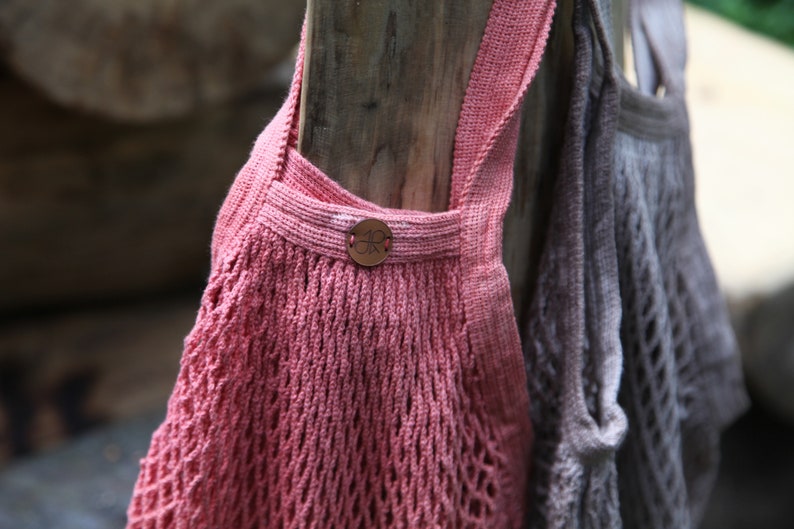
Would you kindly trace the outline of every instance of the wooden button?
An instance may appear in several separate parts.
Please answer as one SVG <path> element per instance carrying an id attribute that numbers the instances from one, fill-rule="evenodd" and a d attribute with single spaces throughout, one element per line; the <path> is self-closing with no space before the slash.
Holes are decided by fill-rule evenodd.
<path id="1" fill-rule="evenodd" d="M 366 219 L 359 222 L 349 230 L 346 244 L 348 253 L 354 261 L 364 266 L 375 266 L 384 261 L 392 251 L 393 240 L 391 231 L 387 225 L 378 219 Z"/>

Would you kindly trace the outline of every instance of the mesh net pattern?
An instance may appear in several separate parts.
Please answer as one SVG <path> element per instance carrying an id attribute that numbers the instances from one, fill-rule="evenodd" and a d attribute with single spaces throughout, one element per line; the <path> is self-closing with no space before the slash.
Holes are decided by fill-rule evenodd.
<path id="1" fill-rule="evenodd" d="M 186 340 L 180 372 L 163 425 L 155 432 L 128 510 L 128 529 L 383 528 L 518 529 L 525 515 L 532 435 L 526 381 L 507 275 L 501 260 L 503 218 L 509 201 L 519 121 L 517 111 L 541 60 L 555 2 L 495 0 L 472 68 L 456 131 L 449 211 L 434 213 L 384 209 L 343 189 L 297 152 L 304 39 L 288 99 L 257 141 L 246 164 L 238 174 L 217 219 L 212 246 L 212 272 L 193 331 Z M 385 222 L 392 233 L 385 263 L 364 269 L 348 256 L 350 228 L 367 217 Z M 368 250 L 375 241 L 362 234 Z"/>
<path id="2" fill-rule="evenodd" d="M 627 527 L 690 527 L 690 522 L 686 505 L 686 492 L 680 456 L 680 418 L 678 406 L 678 381 L 667 293 L 663 276 L 667 263 L 660 262 L 658 250 L 669 250 L 678 203 L 676 195 L 679 190 L 674 180 L 666 181 L 664 171 L 659 171 L 658 154 L 629 151 L 633 156 L 623 155 L 627 165 L 619 169 L 615 202 L 619 211 L 616 233 L 621 270 L 621 289 L 624 311 L 621 333 L 624 350 L 624 372 L 621 400 L 629 418 L 630 427 L 627 439 L 620 456 L 622 508 Z M 661 149 L 657 143 L 647 148 Z"/>
<path id="3" fill-rule="evenodd" d="M 669 93 L 663 102 L 639 94 L 610 74 L 608 43 L 602 23 L 602 3 L 582 1 L 575 4 L 576 69 L 565 142 L 535 292 L 526 323 L 524 344 L 534 432 L 529 526 L 533 528 L 688 529 L 698 525 L 715 477 L 719 456 L 719 433 L 747 406 L 737 351 L 727 312 L 706 253 L 695 212 L 694 185 L 687 116 L 683 98 Z"/>
<path id="4" fill-rule="evenodd" d="M 685 133 L 662 139 L 643 138 L 625 132 L 617 135 L 615 196 L 621 296 L 623 300 L 624 317 L 621 329 L 625 367 L 620 399 L 629 417 L 630 431 L 618 459 L 622 512 L 626 527 L 659 528 L 684 528 L 698 525 L 717 470 L 719 433 L 745 406 L 735 342 L 724 305 L 705 250 L 695 214 L 694 189 L 689 141 Z"/>
<path id="5" fill-rule="evenodd" d="M 168 418 L 155 434 L 144 462 L 129 515 L 131 527 L 151 529 L 166 527 L 312 527 L 325 528 L 418 527 L 485 528 L 511 526 L 506 516 L 524 501 L 502 488 L 517 461 L 507 461 L 487 417 L 482 394 L 483 372 L 468 344 L 461 303 L 457 258 L 379 267 L 374 275 L 350 262 L 321 256 L 297 247 L 264 228 L 244 245 L 245 250 L 210 279 L 194 331 L 188 336 L 177 385 L 169 404 Z"/>

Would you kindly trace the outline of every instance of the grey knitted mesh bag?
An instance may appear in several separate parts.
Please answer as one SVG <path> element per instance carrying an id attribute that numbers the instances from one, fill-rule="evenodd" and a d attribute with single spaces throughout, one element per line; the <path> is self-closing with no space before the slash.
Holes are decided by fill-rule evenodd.
<path id="1" fill-rule="evenodd" d="M 687 529 L 698 525 L 718 467 L 720 433 L 747 405 L 734 335 L 700 233 L 694 203 L 694 184 L 684 90 L 685 45 L 681 3 L 677 0 L 633 0 L 630 9 L 639 90 L 629 85 L 615 67 L 608 41 L 608 6 L 593 0 L 577 1 L 574 19 L 576 61 L 574 83 L 561 164 L 535 294 L 525 326 L 525 354 L 536 438 L 533 456 L 531 528 L 655 528 Z M 665 96 L 655 96 L 661 85 Z"/>

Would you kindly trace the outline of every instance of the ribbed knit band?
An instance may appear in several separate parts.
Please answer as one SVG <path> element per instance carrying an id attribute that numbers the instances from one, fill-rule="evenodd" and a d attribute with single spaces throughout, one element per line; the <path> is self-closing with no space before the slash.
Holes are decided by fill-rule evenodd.
<path id="1" fill-rule="evenodd" d="M 293 149 L 288 150 L 281 180 L 273 182 L 260 214 L 259 221 L 293 243 L 321 254 L 341 259 L 347 259 L 346 244 L 350 228 L 362 219 L 373 217 L 386 223 L 393 233 L 393 242 L 389 257 L 383 265 L 459 256 L 461 251 L 460 228 L 460 212 L 429 213 L 381 208 L 355 197 L 325 176 Z"/>

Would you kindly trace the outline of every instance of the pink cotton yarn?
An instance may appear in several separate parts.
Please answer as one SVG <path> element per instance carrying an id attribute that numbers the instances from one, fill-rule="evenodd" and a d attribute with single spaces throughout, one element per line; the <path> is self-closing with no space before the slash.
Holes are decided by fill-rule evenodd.
<path id="1" fill-rule="evenodd" d="M 194 329 L 187 338 L 180 371 L 164 423 L 155 431 L 128 510 L 129 529 L 364 528 L 520 528 L 528 506 L 527 481 L 532 436 L 525 373 L 505 269 L 501 260 L 502 221 L 509 200 L 520 103 L 541 58 L 554 6 L 551 0 L 529 2 L 495 0 L 461 112 L 456 140 L 450 211 L 437 213 L 384 209 L 350 194 L 294 151 L 302 56 L 286 103 L 260 137 L 219 213 L 213 241 L 212 271 Z M 346 233 L 354 223 L 369 216 L 385 222 L 394 233 L 392 252 L 383 264 L 368 269 L 353 262 L 345 250 Z"/>

